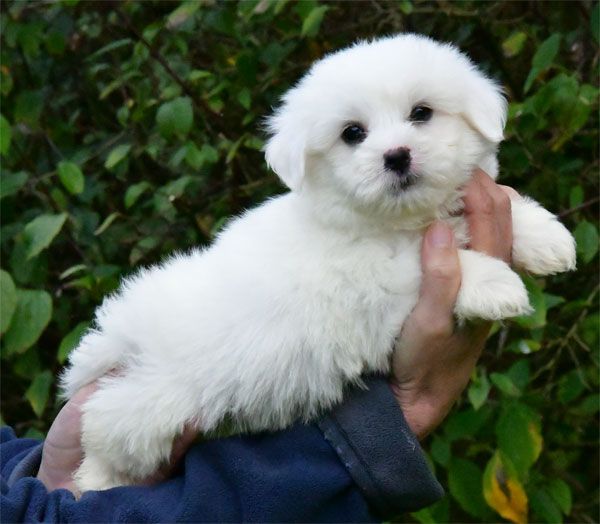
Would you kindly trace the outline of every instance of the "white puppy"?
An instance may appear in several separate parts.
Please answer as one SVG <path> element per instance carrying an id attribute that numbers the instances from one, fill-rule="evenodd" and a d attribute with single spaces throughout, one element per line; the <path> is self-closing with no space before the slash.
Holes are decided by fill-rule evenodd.
<path id="1" fill-rule="evenodd" d="M 268 122 L 271 135 L 266 147 L 267 161 L 291 190 L 232 220 L 211 247 L 174 257 L 125 281 L 119 292 L 107 298 L 97 312 L 95 328 L 86 334 L 70 358 L 70 366 L 62 377 L 65 397 L 102 376 L 99 387 L 84 407 L 82 434 L 85 457 L 75 477 L 82 491 L 130 483 L 150 474 L 169 456 L 174 437 L 190 422 L 206 433 L 228 419 L 238 431 L 282 428 L 297 419 L 310 419 L 341 400 L 344 386 L 369 372 L 388 372 L 393 342 L 417 299 L 420 282 L 420 244 L 425 227 L 437 218 L 450 220 L 462 245 L 467 241 L 463 219 L 449 218 L 460 209 L 460 189 L 478 166 L 495 178 L 497 172 L 496 151 L 503 134 L 507 108 L 499 87 L 479 72 L 456 48 L 416 35 L 403 35 L 356 45 L 323 58 L 284 96 L 282 105 Z M 530 312 L 527 293 L 518 275 L 504 262 L 476 252 L 461 250 L 462 285 L 456 305 L 457 318 L 501 319 Z M 514 233 L 513 262 L 522 269 L 542 276 L 575 268 L 574 239 L 553 215 L 526 197 L 512 201 Z"/>

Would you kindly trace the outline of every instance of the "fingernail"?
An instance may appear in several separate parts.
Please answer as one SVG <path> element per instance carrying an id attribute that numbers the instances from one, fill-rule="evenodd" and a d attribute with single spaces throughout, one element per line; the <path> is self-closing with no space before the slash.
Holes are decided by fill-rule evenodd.
<path id="1" fill-rule="evenodd" d="M 429 244 L 433 247 L 439 248 L 443 248 L 450 247 L 453 242 L 453 234 L 450 228 L 445 224 L 441 222 L 437 222 L 429 229 L 427 237 Z"/>

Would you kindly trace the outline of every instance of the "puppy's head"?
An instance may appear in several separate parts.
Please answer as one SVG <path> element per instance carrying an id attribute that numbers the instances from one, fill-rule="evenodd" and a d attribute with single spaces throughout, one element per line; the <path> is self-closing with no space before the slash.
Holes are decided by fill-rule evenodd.
<path id="1" fill-rule="evenodd" d="M 267 162 L 289 188 L 295 191 L 314 193 L 320 199 L 335 198 L 344 200 L 347 205 L 373 213 L 377 210 L 389 213 L 416 212 L 428 210 L 445 202 L 468 178 L 475 167 L 492 165 L 497 144 L 502 140 L 507 106 L 498 86 L 479 72 L 469 60 L 454 47 L 438 43 L 428 38 L 409 34 L 359 44 L 326 57 L 314 65 L 303 79 L 284 96 L 282 105 L 268 121 L 271 137 L 266 146 Z"/>

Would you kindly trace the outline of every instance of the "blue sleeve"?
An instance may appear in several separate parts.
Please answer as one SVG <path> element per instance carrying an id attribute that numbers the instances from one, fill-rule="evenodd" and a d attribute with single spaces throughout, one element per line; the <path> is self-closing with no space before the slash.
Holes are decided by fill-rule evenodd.
<path id="1" fill-rule="evenodd" d="M 2 429 L 1 457 L 2 522 L 319 522 L 373 522 L 430 504 L 442 495 L 441 488 L 430 472 L 416 439 L 410 432 L 384 380 L 374 379 L 368 382 L 368 389 L 352 391 L 345 402 L 317 424 L 309 425 L 297 424 L 284 431 L 235 437 L 198 444 L 187 453 L 180 472 L 171 480 L 155 486 L 113 488 L 106 491 L 85 493 L 77 502 L 69 491 L 62 490 L 50 492 L 34 476 L 39 466 L 40 446 L 36 441 L 16 438 L 9 428 Z"/>

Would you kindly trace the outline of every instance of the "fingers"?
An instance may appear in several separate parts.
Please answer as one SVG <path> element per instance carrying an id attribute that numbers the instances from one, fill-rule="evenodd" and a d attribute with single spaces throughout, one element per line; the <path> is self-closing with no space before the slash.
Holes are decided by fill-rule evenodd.
<path id="1" fill-rule="evenodd" d="M 158 470 L 148 477 L 139 482 L 140 485 L 153 485 L 163 481 L 171 477 L 175 471 L 187 451 L 195 441 L 200 431 L 195 425 L 186 425 L 182 434 L 177 437 L 173 443 L 171 454 L 169 462 L 162 465 Z"/>
<path id="2" fill-rule="evenodd" d="M 471 181 L 465 188 L 464 202 L 465 206 L 464 211 L 468 223 L 471 241 L 470 248 L 509 262 L 511 258 L 512 242 L 511 192 L 517 193 L 511 188 L 498 186 L 487 174 L 480 170 L 476 170 Z"/>
<path id="3" fill-rule="evenodd" d="M 435 222 L 425 233 L 421 255 L 422 273 L 422 280 L 419 300 L 411 316 L 411 320 L 421 327 L 424 333 L 429 334 L 434 337 L 448 335 L 452 333 L 454 325 L 453 311 L 461 281 L 460 266 L 453 233 L 449 226 L 442 222 Z"/>
<path id="4" fill-rule="evenodd" d="M 498 187 L 508 195 L 511 200 L 521 198 L 521 195 L 513 188 L 509 186 L 503 185 L 497 185 Z"/>
<path id="5" fill-rule="evenodd" d="M 183 433 L 175 439 L 172 450 L 170 460 L 171 467 L 175 467 L 181 460 L 189 448 L 194 442 L 200 432 L 196 426 L 187 425 L 184 429 Z"/>
<path id="6" fill-rule="evenodd" d="M 61 410 L 52 424 L 43 445 L 42 458 L 37 477 L 41 480 L 48 490 L 52 490 L 60 488 L 67 489 L 75 493 L 77 491 L 72 476 L 79 466 L 83 457 L 83 452 L 81 446 L 81 423 L 82 407 L 97 388 L 97 383 L 93 382 L 77 391 Z"/>

